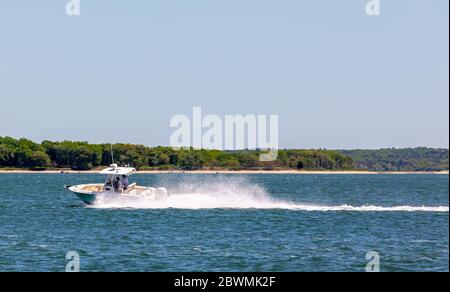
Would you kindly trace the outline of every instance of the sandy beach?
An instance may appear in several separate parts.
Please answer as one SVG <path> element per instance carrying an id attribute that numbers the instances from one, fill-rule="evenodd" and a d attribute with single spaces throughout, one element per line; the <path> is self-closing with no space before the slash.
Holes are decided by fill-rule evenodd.
<path id="1" fill-rule="evenodd" d="M 384 174 L 444 174 L 448 175 L 450 171 L 440 171 L 418 172 L 392 171 L 385 172 L 365 171 L 360 171 L 356 170 L 350 171 L 308 171 L 286 170 L 243 170 L 239 171 L 225 170 L 197 170 L 193 171 L 175 170 L 146 170 L 142 171 L 137 171 L 138 174 L 296 174 L 300 175 L 305 174 L 363 174 L 367 175 Z M 78 171 L 66 169 L 62 170 L 47 170 L 43 171 L 21 170 L 0 170 L 0 174 L 60 174 L 64 173 L 71 174 L 96 174 L 101 170 Z"/>

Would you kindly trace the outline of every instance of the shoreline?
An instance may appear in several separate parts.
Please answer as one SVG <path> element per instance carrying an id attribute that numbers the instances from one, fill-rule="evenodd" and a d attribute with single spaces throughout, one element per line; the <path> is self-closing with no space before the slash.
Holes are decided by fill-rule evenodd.
<path id="1" fill-rule="evenodd" d="M 191 171 L 187 170 L 145 170 L 141 171 L 137 171 L 136 174 L 294 174 L 298 175 L 307 174 L 361 174 L 369 175 L 386 174 L 436 174 L 449 175 L 449 171 L 410 171 L 412 172 L 404 171 L 361 171 L 357 170 L 341 171 L 326 171 L 322 170 L 312 171 L 284 170 L 242 170 L 238 171 L 228 170 L 195 170 Z M 78 171 L 62 169 L 63 170 L 45 170 L 41 171 L 25 170 L 0 170 L 0 174 L 98 174 L 99 170 Z"/>

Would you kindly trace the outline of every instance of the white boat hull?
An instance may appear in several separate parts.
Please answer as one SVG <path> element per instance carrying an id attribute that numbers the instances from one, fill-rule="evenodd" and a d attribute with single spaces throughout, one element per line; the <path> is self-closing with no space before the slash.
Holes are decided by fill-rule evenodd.
<path id="1" fill-rule="evenodd" d="M 132 185 L 129 190 L 117 192 L 111 191 L 103 191 L 103 184 L 83 184 L 85 185 L 65 186 L 68 190 L 76 194 L 78 198 L 86 204 L 91 205 L 97 201 L 99 196 L 105 196 L 131 198 L 135 198 L 153 200 L 160 200 L 168 197 L 168 192 L 166 188 L 143 187 Z"/>

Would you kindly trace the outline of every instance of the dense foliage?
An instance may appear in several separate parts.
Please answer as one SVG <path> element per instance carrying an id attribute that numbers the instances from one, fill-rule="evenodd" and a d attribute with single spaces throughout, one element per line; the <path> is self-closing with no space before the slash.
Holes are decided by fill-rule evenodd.
<path id="1" fill-rule="evenodd" d="M 350 157 L 354 160 L 354 164 L 355 168 L 360 169 L 380 171 L 440 171 L 449 169 L 449 149 L 439 149 L 425 148 L 420 148 L 392 149 L 368 150 L 349 150 L 339 151 L 343 154 Z"/>
<path id="2" fill-rule="evenodd" d="M 113 144 L 115 162 L 121 165 L 128 164 L 140 169 L 228 169 L 232 170 L 247 169 L 338 169 L 351 169 L 353 164 L 350 158 L 336 151 L 320 150 L 279 150 L 277 161 L 269 162 L 259 162 L 260 151 L 235 151 L 201 150 L 184 149 L 178 150 L 168 147 L 159 147 L 151 148 L 140 145 L 122 144 Z M 0 167 L 41 169 L 49 167 L 56 168 L 71 168 L 77 170 L 87 170 L 101 166 L 109 165 L 111 161 L 110 144 L 90 144 L 86 142 L 75 142 L 69 141 L 57 142 L 45 141 L 39 144 L 26 139 L 17 140 L 9 137 L 0 138 Z"/>
<path id="3" fill-rule="evenodd" d="M 279 150 L 277 160 L 270 162 L 259 162 L 260 151 L 256 150 L 229 151 L 184 149 L 178 150 L 168 147 L 157 147 L 151 148 L 140 145 L 124 144 L 113 144 L 115 162 L 121 165 L 129 164 L 139 169 L 184 169 L 188 170 L 197 169 L 227 169 L 231 170 L 252 169 L 262 170 L 281 169 L 327 170 L 343 170 L 354 169 L 381 170 L 448 170 L 448 150 L 442 149 L 429 149 L 425 148 L 396 150 L 392 149 L 371 151 L 361 150 L 341 151 L 321 150 Z M 34 169 L 57 168 L 71 168 L 75 170 L 87 170 L 111 164 L 110 144 L 90 144 L 86 142 L 75 142 L 69 141 L 57 142 L 45 141 L 39 144 L 26 139 L 16 139 L 8 137 L 0 138 L 0 167 L 7 168 L 27 168 Z"/>

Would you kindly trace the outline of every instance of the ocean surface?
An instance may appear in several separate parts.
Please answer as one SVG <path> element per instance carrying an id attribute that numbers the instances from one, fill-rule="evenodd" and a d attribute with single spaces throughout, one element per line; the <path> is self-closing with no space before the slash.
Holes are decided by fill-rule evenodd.
<path id="1" fill-rule="evenodd" d="M 74 250 L 80 255 L 80 271 L 364 271 L 368 262 L 366 255 L 371 251 L 379 253 L 381 271 L 449 271 L 449 175 L 312 175 L 258 174 L 251 175 L 159 174 L 137 174 L 130 179 L 142 185 L 167 187 L 171 195 L 167 200 L 156 202 L 143 200 L 131 201 L 103 198 L 95 206 L 87 207 L 62 186 L 105 181 L 103 176 L 92 174 L 0 174 L 0 271 L 65 271 L 67 263 L 66 254 Z"/>

